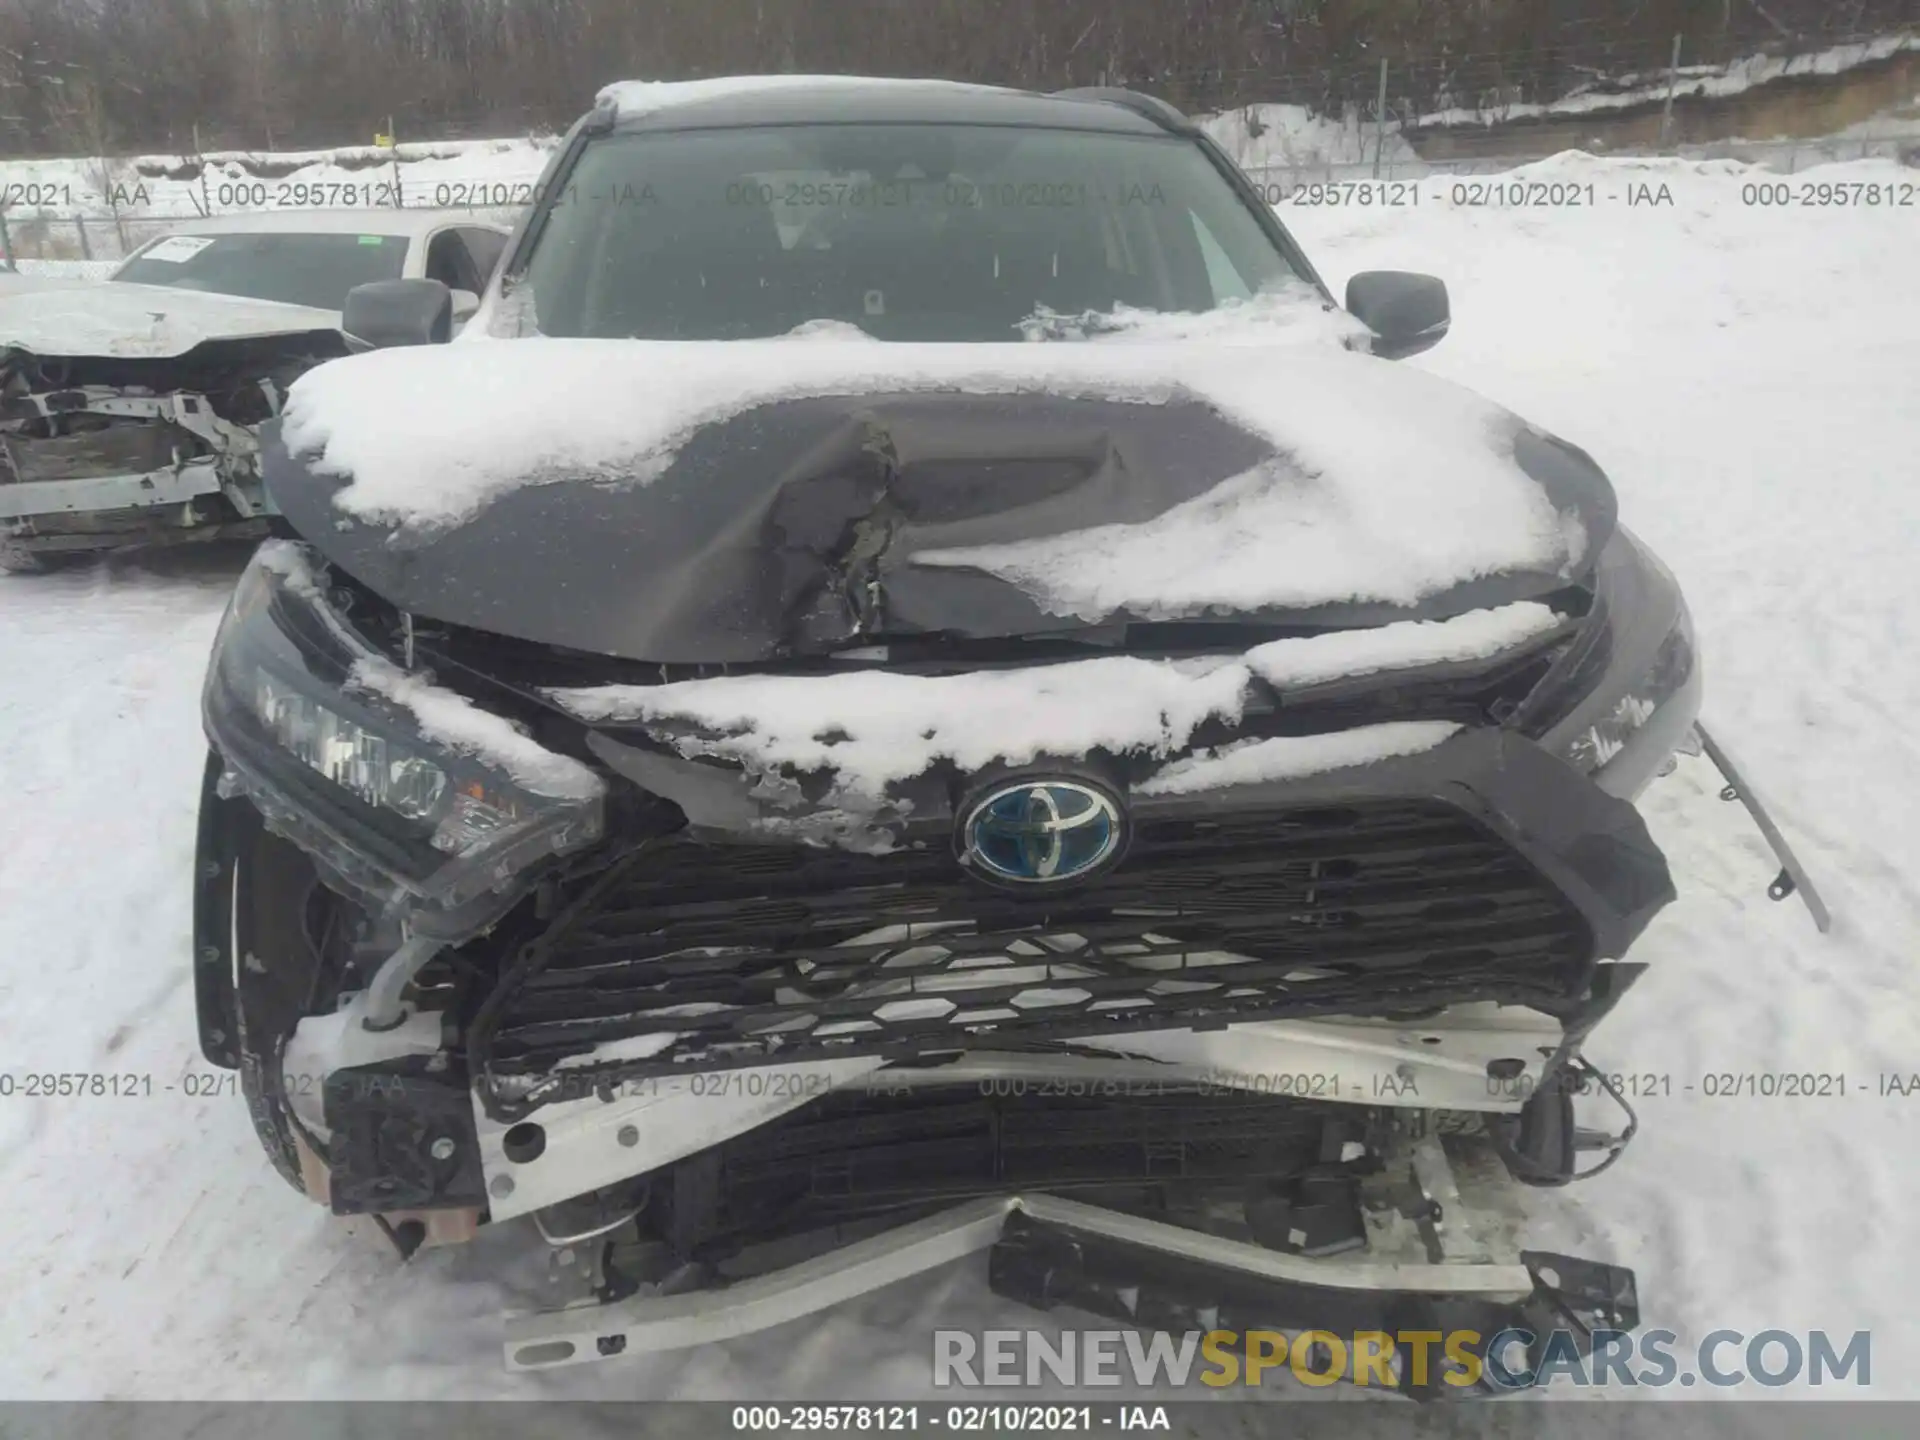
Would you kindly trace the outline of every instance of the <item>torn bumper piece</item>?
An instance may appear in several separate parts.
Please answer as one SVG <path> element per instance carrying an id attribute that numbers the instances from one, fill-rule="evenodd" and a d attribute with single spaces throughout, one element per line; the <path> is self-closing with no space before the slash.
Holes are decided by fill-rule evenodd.
<path id="1" fill-rule="evenodd" d="M 1064 1303 L 1148 1329 L 1357 1333 L 1474 1332 L 1484 1341 L 1511 1335 L 1527 1347 L 1527 1360 L 1505 1357 L 1507 1373 L 1518 1375 L 1538 1362 L 1550 1335 L 1566 1332 L 1585 1355 L 1597 1330 L 1631 1330 L 1639 1321 L 1632 1272 L 1570 1257 L 1522 1251 L 1518 1263 L 1372 1263 L 1294 1255 L 1052 1195 L 1020 1194 L 971 1201 L 721 1291 L 640 1297 L 509 1320 L 504 1354 L 511 1369 L 551 1368 L 636 1352 L 678 1349 L 727 1340 L 797 1319 L 987 1249 L 991 1286 L 1002 1296 L 1043 1307 Z M 1419 1400 L 1501 1389 L 1483 1379 L 1477 1387 L 1444 1384 L 1437 1353 L 1430 1364 L 1414 1364 L 1403 1346 L 1396 1352 L 1397 1388 Z"/>

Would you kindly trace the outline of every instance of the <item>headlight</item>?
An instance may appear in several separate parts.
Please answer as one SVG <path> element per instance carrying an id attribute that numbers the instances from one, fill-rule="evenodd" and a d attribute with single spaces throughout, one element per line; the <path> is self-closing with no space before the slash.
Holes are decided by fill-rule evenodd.
<path id="1" fill-rule="evenodd" d="M 208 735 L 265 819 L 358 888 L 376 892 L 403 891 L 449 909 L 501 888 L 540 859 L 593 843 L 603 835 L 603 783 L 588 767 L 544 749 L 506 720 L 395 666 L 358 635 L 327 600 L 306 547 L 270 541 L 243 575 L 216 640 L 202 704 Z"/>
<path id="2" fill-rule="evenodd" d="M 253 708 L 264 729 L 288 754 L 368 804 L 384 807 L 409 820 L 424 820 L 435 812 L 447 785 L 447 773 L 395 740 L 363 727 L 262 670 L 254 676 Z"/>
<path id="3" fill-rule="evenodd" d="M 1595 772 L 1619 756 L 1632 737 L 1650 722 L 1662 704 L 1683 689 L 1695 669 L 1695 649 L 1690 621 L 1683 610 L 1680 620 L 1663 640 L 1647 670 L 1611 707 L 1573 736 L 1566 749 L 1567 758 L 1582 769 Z"/>

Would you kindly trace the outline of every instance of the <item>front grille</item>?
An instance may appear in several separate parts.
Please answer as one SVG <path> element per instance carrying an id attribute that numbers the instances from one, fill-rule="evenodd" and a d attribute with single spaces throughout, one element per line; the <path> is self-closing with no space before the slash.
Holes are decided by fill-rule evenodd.
<path id="1" fill-rule="evenodd" d="M 1578 993 L 1587 981 L 1592 942 L 1582 916 L 1524 857 L 1464 813 L 1439 802 L 1397 802 L 1142 821 L 1123 863 L 1095 881 L 1041 897 L 992 891 L 967 877 L 943 846 L 869 856 L 784 845 L 705 844 L 674 837 L 639 859 L 586 917 L 552 938 L 550 955 L 491 1006 L 497 1017 L 483 1047 L 489 1077 L 540 1075 L 607 1042 L 620 1041 L 618 1073 L 639 1076 L 863 1055 L 905 1056 L 980 1046 L 1050 1045 L 1134 1031 L 1333 1013 L 1408 1014 L 1470 999 L 1554 1005 Z"/>

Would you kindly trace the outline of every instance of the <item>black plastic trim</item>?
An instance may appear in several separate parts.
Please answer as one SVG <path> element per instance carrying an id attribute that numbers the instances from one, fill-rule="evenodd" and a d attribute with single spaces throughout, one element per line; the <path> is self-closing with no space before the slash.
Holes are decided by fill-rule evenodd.
<path id="1" fill-rule="evenodd" d="M 218 752 L 209 748 L 203 772 L 196 841 L 192 939 L 194 988 L 199 1048 L 206 1061 L 222 1069 L 237 1070 L 241 1064 L 232 933 L 232 902 L 239 827 L 247 822 L 245 802 L 221 799 L 217 786 L 225 765 Z"/>

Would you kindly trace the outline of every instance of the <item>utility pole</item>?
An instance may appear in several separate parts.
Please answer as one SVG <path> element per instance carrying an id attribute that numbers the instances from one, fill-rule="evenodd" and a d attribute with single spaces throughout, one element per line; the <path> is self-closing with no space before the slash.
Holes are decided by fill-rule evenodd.
<path id="1" fill-rule="evenodd" d="M 1376 151 L 1373 164 L 1372 177 L 1377 180 L 1380 175 L 1384 142 L 1385 111 L 1387 92 L 1389 61 L 1384 55 L 1380 63 L 1380 72 L 1376 105 Z"/>
<path id="2" fill-rule="evenodd" d="M 1670 137 L 1673 104 L 1677 83 L 1677 74 L 1682 44 L 1682 35 L 1677 34 L 1673 37 L 1669 75 L 1669 87 L 1663 111 L 1660 130 L 1660 146 L 1664 149 L 1667 145 Z"/>

